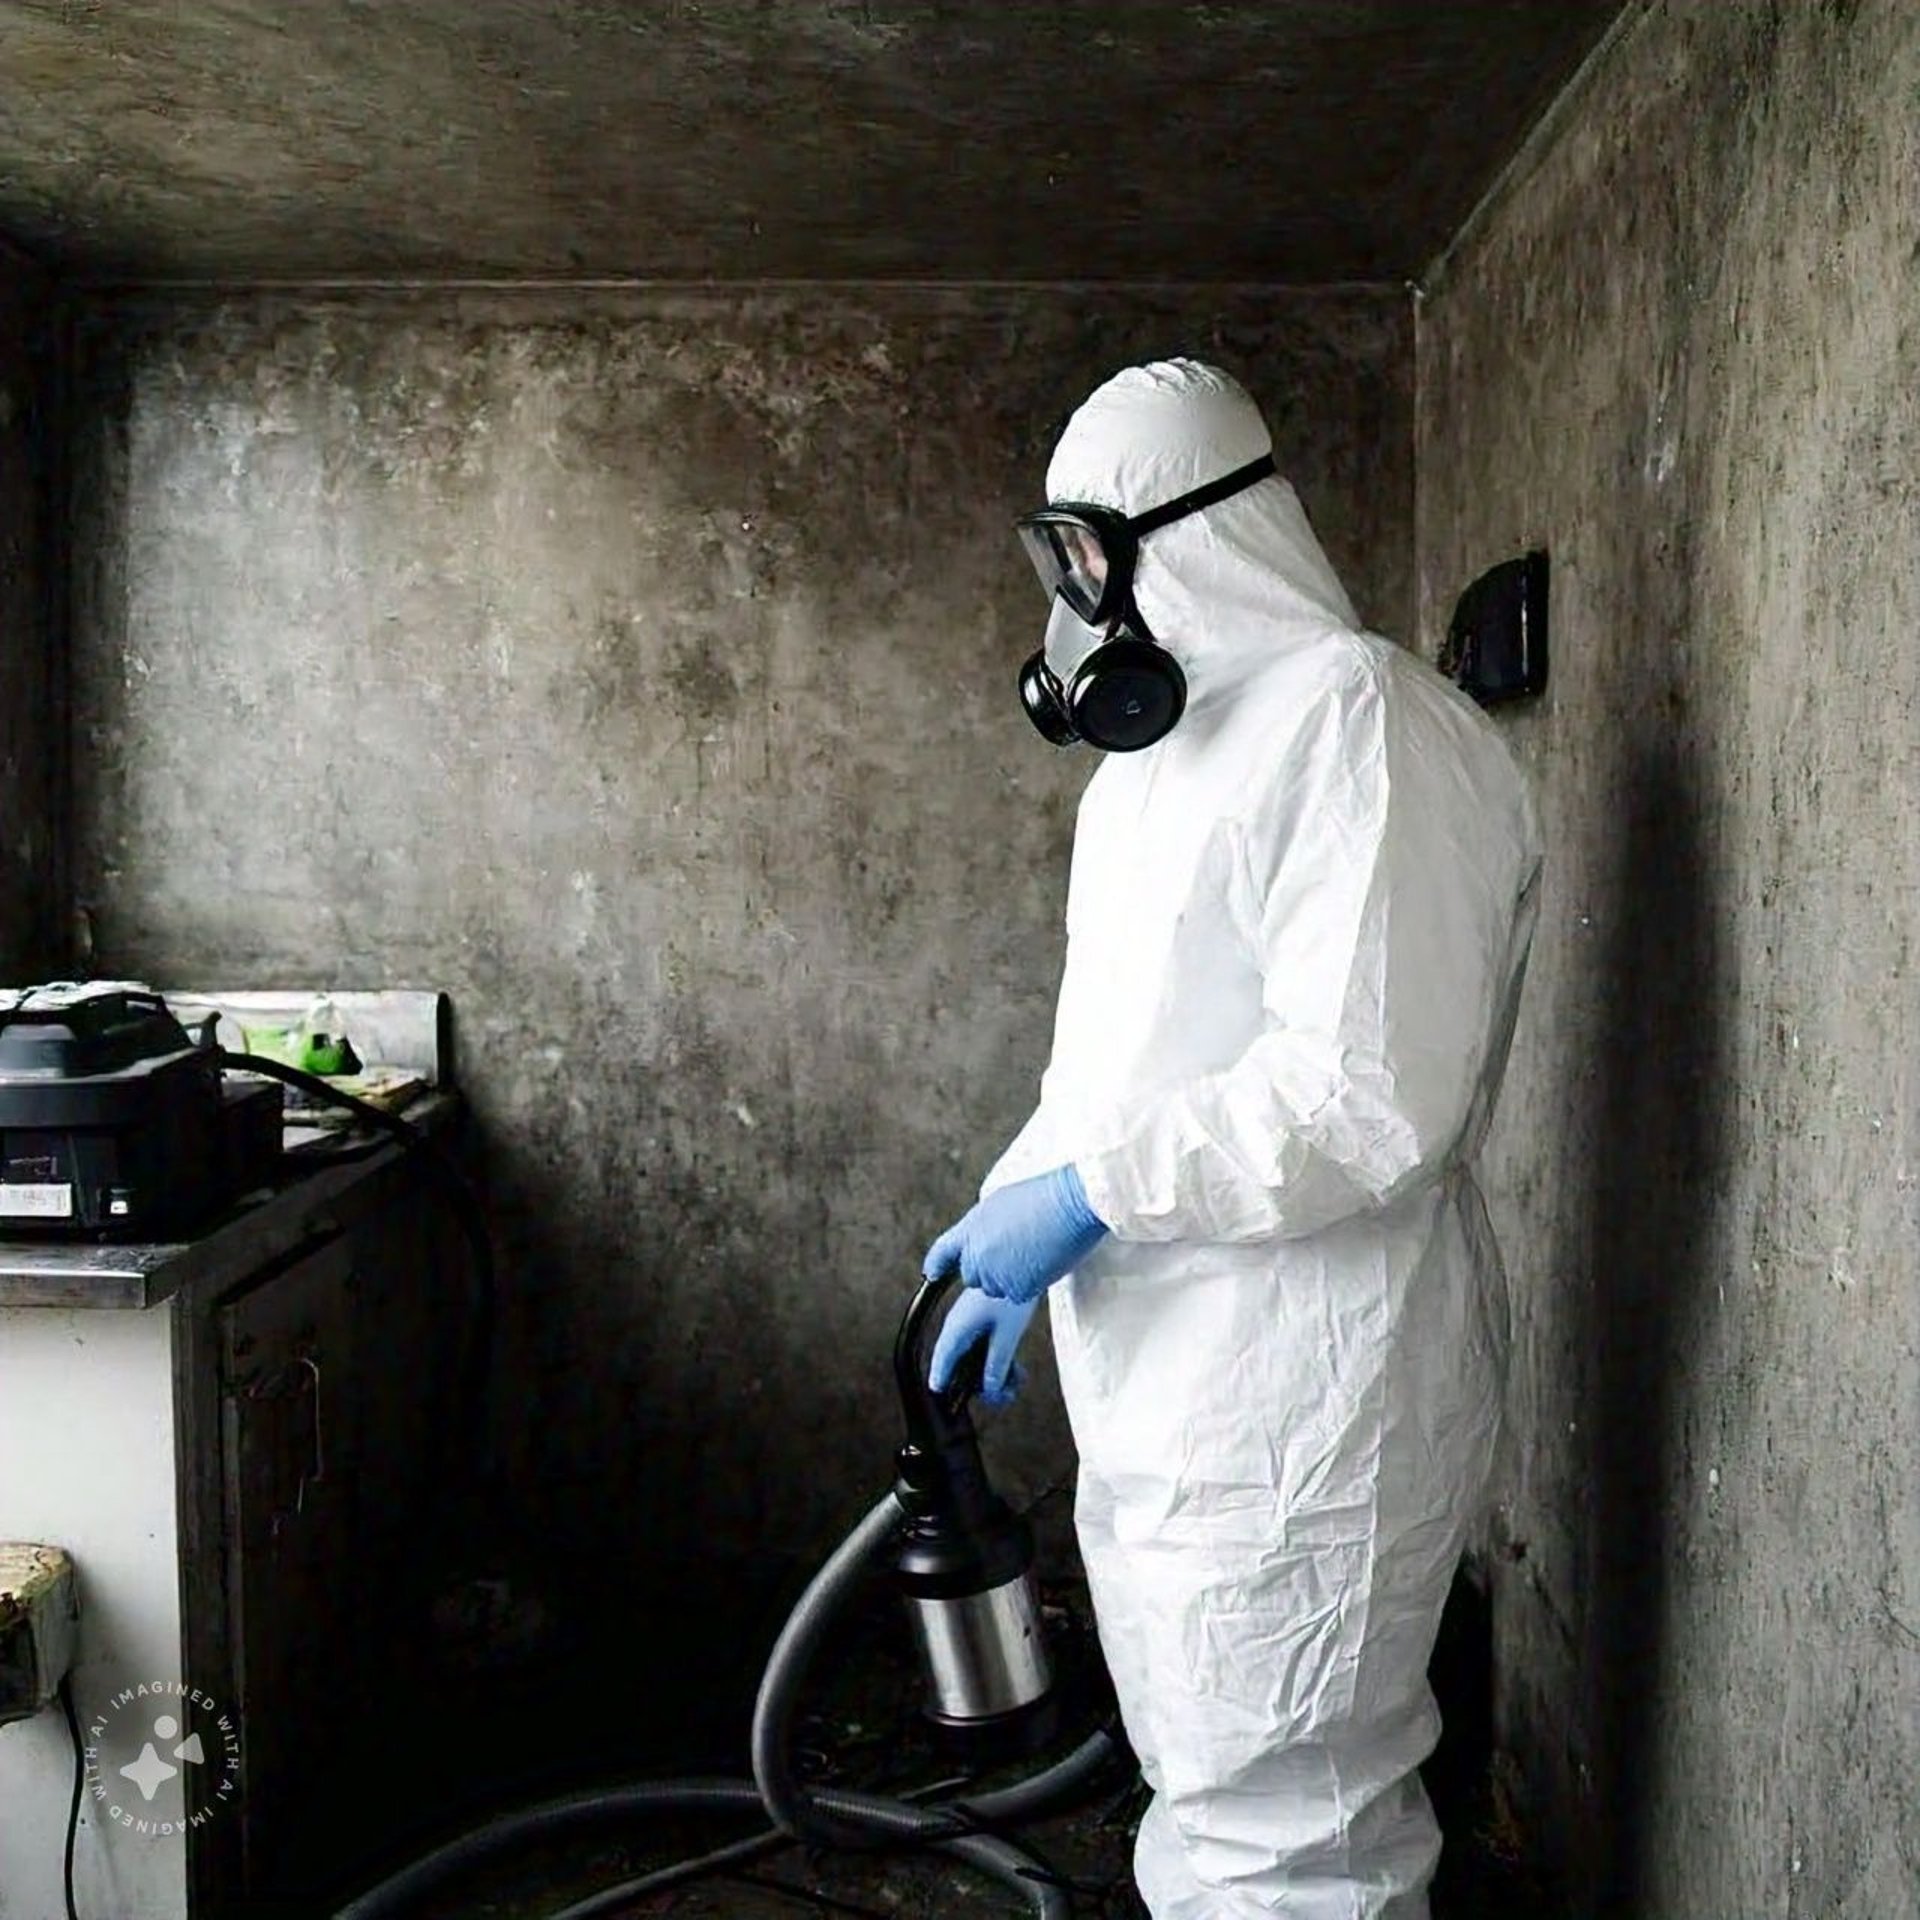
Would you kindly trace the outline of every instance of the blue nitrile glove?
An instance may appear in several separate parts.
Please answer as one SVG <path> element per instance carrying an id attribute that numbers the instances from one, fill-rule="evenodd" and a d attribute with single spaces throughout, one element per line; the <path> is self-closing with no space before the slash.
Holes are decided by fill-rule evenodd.
<path id="1" fill-rule="evenodd" d="M 959 1270 L 965 1284 L 995 1298 L 1022 1304 L 1033 1302 L 1106 1236 L 1108 1229 L 1091 1210 L 1077 1171 L 1069 1166 L 1001 1188 L 980 1202 L 931 1246 L 922 1269 L 929 1280 Z"/>
<path id="2" fill-rule="evenodd" d="M 961 1295 L 948 1312 L 935 1344 L 928 1381 L 934 1391 L 945 1391 L 962 1361 L 984 1338 L 986 1350 L 979 1400 L 996 1407 L 1012 1404 L 1025 1381 L 1025 1370 L 1014 1359 L 1018 1345 L 1036 1310 L 1037 1302 L 1021 1305 L 989 1298 L 971 1289 Z"/>

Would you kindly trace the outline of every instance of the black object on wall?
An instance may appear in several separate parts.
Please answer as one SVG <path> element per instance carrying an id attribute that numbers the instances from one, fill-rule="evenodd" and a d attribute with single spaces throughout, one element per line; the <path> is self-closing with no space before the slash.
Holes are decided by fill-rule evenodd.
<path id="1" fill-rule="evenodd" d="M 1548 555 L 1541 549 L 1490 569 L 1467 588 L 1457 604 L 1438 663 L 1440 669 L 1485 707 L 1545 691 L 1548 669 Z"/>

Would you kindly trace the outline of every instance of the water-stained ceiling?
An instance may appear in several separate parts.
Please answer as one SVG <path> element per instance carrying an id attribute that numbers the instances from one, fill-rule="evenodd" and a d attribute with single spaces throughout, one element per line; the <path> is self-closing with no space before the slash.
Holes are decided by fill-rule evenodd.
<path id="1" fill-rule="evenodd" d="M 1613 0 L 888 0 L 0 0 L 0 227 L 69 272 L 104 279 L 362 277 L 1343 282 L 1408 278 L 1436 253 L 1620 6 Z"/>

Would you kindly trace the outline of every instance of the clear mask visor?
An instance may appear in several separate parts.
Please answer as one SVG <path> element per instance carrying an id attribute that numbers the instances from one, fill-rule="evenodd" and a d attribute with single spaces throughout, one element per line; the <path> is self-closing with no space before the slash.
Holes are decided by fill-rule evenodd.
<path id="1" fill-rule="evenodd" d="M 1084 619 L 1097 617 L 1109 585 L 1111 560 L 1097 531 L 1087 521 L 1061 513 L 1042 512 L 1018 522 L 1017 533 L 1046 593 L 1070 604 Z"/>

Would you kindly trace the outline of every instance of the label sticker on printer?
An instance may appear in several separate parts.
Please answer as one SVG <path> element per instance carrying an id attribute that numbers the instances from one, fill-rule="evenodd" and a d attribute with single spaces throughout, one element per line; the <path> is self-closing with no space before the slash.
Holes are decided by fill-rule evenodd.
<path id="1" fill-rule="evenodd" d="M 68 1183 L 34 1183 L 0 1182 L 0 1218 L 67 1219 L 74 1215 L 73 1187 Z"/>

